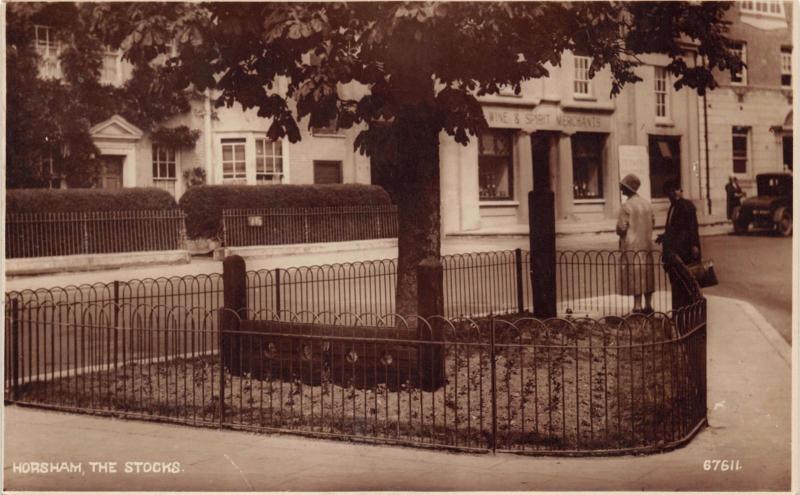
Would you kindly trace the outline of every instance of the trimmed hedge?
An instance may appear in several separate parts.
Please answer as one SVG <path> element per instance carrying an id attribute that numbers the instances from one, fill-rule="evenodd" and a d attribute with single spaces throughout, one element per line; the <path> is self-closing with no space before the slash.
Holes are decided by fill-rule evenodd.
<path id="1" fill-rule="evenodd" d="M 174 198 L 166 191 L 156 188 L 122 188 L 118 189 L 73 189 L 57 190 L 35 189 L 11 189 L 6 191 L 6 212 L 10 214 L 22 213 L 108 211 L 159 210 L 176 209 L 177 204 Z"/>
<path id="2" fill-rule="evenodd" d="M 227 209 L 270 208 L 315 207 L 391 204 L 391 198 L 380 186 L 357 184 L 308 185 L 215 185 L 194 187 L 186 192 L 180 199 L 180 207 L 185 211 L 187 236 L 191 239 L 222 237 L 222 211 Z"/>

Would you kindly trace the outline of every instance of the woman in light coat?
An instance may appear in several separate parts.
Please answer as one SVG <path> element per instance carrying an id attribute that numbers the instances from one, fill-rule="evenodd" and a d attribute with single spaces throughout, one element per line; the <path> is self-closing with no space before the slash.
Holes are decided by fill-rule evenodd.
<path id="1" fill-rule="evenodd" d="M 654 223 L 654 214 L 650 202 L 637 194 L 641 182 L 635 174 L 628 174 L 620 181 L 620 190 L 627 198 L 620 211 L 616 228 L 616 232 L 620 238 L 619 245 L 622 252 L 620 271 L 621 292 L 625 294 L 634 296 L 633 313 L 649 314 L 653 313 L 652 302 L 652 295 L 654 291 L 654 266 L 652 254 L 653 247 L 652 234 Z M 646 303 L 642 309 L 642 298 L 643 294 Z"/>

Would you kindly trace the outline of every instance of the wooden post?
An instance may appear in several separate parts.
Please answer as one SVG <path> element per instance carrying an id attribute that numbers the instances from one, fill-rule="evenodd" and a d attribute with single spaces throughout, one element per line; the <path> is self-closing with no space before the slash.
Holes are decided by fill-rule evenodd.
<path id="1" fill-rule="evenodd" d="M 432 391 L 441 387 L 444 382 L 444 349 L 442 329 L 442 323 L 440 319 L 431 317 L 442 316 L 444 312 L 443 293 L 443 266 L 439 258 L 429 257 L 422 261 L 417 267 L 418 287 L 418 312 L 428 323 L 419 322 L 417 326 L 418 340 L 432 342 L 432 344 L 421 344 L 419 355 L 420 376 L 421 380 L 420 387 L 427 391 Z"/>
<path id="2" fill-rule="evenodd" d="M 547 189 L 538 189 L 528 193 L 529 213 L 529 226 L 531 278 L 534 302 L 533 312 L 535 317 L 540 318 L 556 317 L 556 270 L 554 193 Z"/>
<path id="3" fill-rule="evenodd" d="M 241 363 L 241 340 L 236 333 L 239 329 L 239 322 L 247 317 L 246 267 L 243 257 L 236 255 L 225 257 L 223 264 L 223 274 L 224 306 L 222 310 L 220 331 L 221 335 L 220 340 L 221 346 L 220 350 L 222 367 L 227 367 L 233 375 L 237 375 L 241 373 L 240 367 Z"/>

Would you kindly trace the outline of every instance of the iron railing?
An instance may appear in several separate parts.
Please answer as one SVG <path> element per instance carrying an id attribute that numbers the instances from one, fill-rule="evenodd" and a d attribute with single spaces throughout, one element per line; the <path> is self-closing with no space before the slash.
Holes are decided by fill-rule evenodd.
<path id="1" fill-rule="evenodd" d="M 248 307 L 257 312 L 332 314 L 391 313 L 395 311 L 397 260 L 368 261 L 315 266 L 255 270 L 247 272 Z M 633 309 L 633 296 L 622 294 L 625 284 L 638 286 L 625 281 L 629 274 L 640 277 L 639 287 L 652 286 L 654 310 L 664 312 L 671 309 L 670 283 L 662 265 L 660 252 L 625 253 L 608 251 L 562 251 L 557 254 L 557 311 L 561 315 L 602 317 L 606 314 L 623 315 Z M 442 256 L 444 278 L 444 315 L 449 317 L 532 313 L 533 299 L 529 255 L 528 251 L 518 250 Z M 6 303 L 17 297 L 23 304 L 36 305 L 74 303 L 106 303 L 195 308 L 211 311 L 223 307 L 222 274 L 201 274 L 179 277 L 134 280 L 13 292 L 6 294 Z"/>
<path id="2" fill-rule="evenodd" d="M 659 451 L 683 444 L 706 423 L 705 345 L 707 307 L 703 299 L 668 314 L 597 319 L 474 318 L 462 319 L 340 315 L 325 323 L 298 323 L 305 315 L 290 315 L 278 322 L 253 315 L 221 330 L 219 312 L 148 306 L 82 304 L 29 308 L 14 300 L 6 318 L 6 398 L 14 403 L 67 410 L 245 430 L 287 432 L 352 440 L 477 451 L 499 451 L 538 454 L 605 454 Z"/>
<path id="3" fill-rule="evenodd" d="M 223 211 L 224 244 L 229 247 L 242 246 L 275 245 L 330 242 L 390 238 L 397 238 L 397 207 L 393 205 L 365 205 L 361 206 L 347 206 L 304 208 L 238 209 L 227 209 Z"/>
<path id="4" fill-rule="evenodd" d="M 185 249 L 184 213 L 180 210 L 143 210 L 138 211 L 80 212 L 14 213 L 6 214 L 6 258 L 16 258 L 152 251 Z"/>
<path id="5" fill-rule="evenodd" d="M 652 294 L 651 306 L 654 310 L 664 312 L 672 309 L 671 286 L 661 251 L 640 251 L 578 250 L 576 251 L 558 251 L 556 255 L 556 272 L 557 306 L 559 314 L 576 314 L 602 316 L 604 314 L 613 314 L 620 315 L 628 313 L 633 309 L 634 301 L 633 294 L 642 294 L 642 306 L 646 304 L 644 296 L 648 292 Z"/>

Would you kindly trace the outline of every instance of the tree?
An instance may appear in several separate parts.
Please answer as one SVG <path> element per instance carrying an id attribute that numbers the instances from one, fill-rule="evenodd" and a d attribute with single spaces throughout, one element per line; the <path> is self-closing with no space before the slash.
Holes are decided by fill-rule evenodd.
<path id="1" fill-rule="evenodd" d="M 346 3 L 96 4 L 93 31 L 114 46 L 121 46 L 132 61 L 143 61 L 164 52 L 167 39 L 179 39 L 179 55 L 170 66 L 176 80 L 201 90 L 209 87 L 218 91 L 217 104 L 257 108 L 260 116 L 272 118 L 269 137 L 299 140 L 298 122 L 307 116 L 311 127 L 324 125 L 336 118 L 340 128 L 361 127 L 355 143 L 357 149 L 389 167 L 381 174 L 399 207 L 398 313 L 416 312 L 416 266 L 423 258 L 440 255 L 440 210 L 438 144 L 441 130 L 463 144 L 487 126 L 477 96 L 495 93 L 504 85 L 519 92 L 521 81 L 548 76 L 547 64 L 557 65 L 565 49 L 592 55 L 590 76 L 604 66 L 610 66 L 615 94 L 625 84 L 638 81 L 634 71 L 641 53 L 665 53 L 673 60 L 666 68 L 674 75 L 676 88 L 687 86 L 701 91 L 715 86 L 712 69 L 739 69 L 740 62 L 728 49 L 722 17 L 729 4 L 706 2 L 559 3 L 487 2 L 358 2 Z M 707 62 L 701 68 L 685 61 L 687 43 L 694 43 Z M 343 98 L 341 88 L 353 82 L 367 89 L 360 98 Z M 288 91 L 280 92 L 274 82 L 286 79 Z"/>
<path id="2" fill-rule="evenodd" d="M 132 76 L 121 88 L 100 83 L 100 74 L 105 47 L 102 41 L 91 34 L 88 24 L 94 11 L 85 4 L 61 3 L 13 3 L 8 6 L 6 71 L 7 77 L 7 187 L 38 187 L 44 185 L 49 175 L 38 165 L 51 156 L 55 166 L 71 186 L 85 187 L 91 184 L 99 166 L 96 158 L 99 153 L 89 134 L 91 126 L 118 113 L 146 131 L 156 129 L 159 124 L 172 116 L 188 111 L 189 105 L 186 92 L 175 86 L 164 72 L 163 63 L 159 64 L 152 60 L 134 67 Z M 36 25 L 49 27 L 60 48 L 58 56 L 62 75 L 58 78 L 45 78 L 40 73 L 41 57 L 35 46 L 34 29 Z"/>

